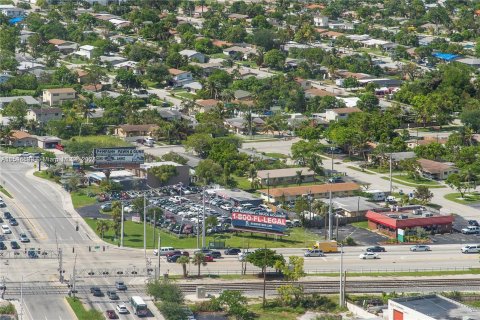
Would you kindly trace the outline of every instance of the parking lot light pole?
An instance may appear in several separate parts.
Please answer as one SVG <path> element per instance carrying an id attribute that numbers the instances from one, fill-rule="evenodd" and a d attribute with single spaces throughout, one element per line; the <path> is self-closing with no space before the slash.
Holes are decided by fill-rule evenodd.
<path id="1" fill-rule="evenodd" d="M 121 239 L 120 244 L 123 249 L 124 241 L 124 205 L 125 204 L 121 203 Z"/>
<path id="2" fill-rule="evenodd" d="M 202 249 L 205 248 L 206 241 L 205 236 L 206 238 L 205 221 L 205 187 L 204 185 L 202 194 L 203 196 L 203 204 L 202 221 Z"/>
<path id="3" fill-rule="evenodd" d="M 144 192 L 144 209 L 143 207 L 144 215 L 144 255 L 145 259 L 147 258 L 146 245 L 146 195 Z"/>

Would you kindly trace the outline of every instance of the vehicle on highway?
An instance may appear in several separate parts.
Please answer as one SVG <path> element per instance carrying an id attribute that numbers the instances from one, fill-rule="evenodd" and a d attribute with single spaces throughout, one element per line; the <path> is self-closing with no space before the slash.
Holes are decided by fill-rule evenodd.
<path id="1" fill-rule="evenodd" d="M 176 263 L 179 258 L 183 256 L 178 254 L 177 255 L 169 256 L 168 256 L 166 260 L 168 261 L 166 262 Z"/>
<path id="2" fill-rule="evenodd" d="M 0 250 L 6 250 L 7 248 L 7 247 L 3 241 L 0 241 Z"/>
<path id="3" fill-rule="evenodd" d="M 380 246 L 371 246 L 373 247 L 369 247 L 365 250 L 368 252 L 386 252 L 385 248 Z"/>
<path id="4" fill-rule="evenodd" d="M 241 261 L 245 261 L 247 256 L 253 252 L 242 252 L 238 254 L 238 260 Z"/>
<path id="5" fill-rule="evenodd" d="M 415 245 L 411 247 L 410 246 L 410 251 L 415 251 L 413 252 L 420 251 L 431 251 L 431 250 L 430 246 L 426 245 Z"/>
<path id="6" fill-rule="evenodd" d="M 32 259 L 34 259 L 38 258 L 38 256 L 37 252 L 33 249 L 29 249 L 27 253 L 27 256 Z"/>
<path id="7" fill-rule="evenodd" d="M 4 215 L 4 219 L 10 220 L 9 219 L 13 218 L 13 217 L 10 212 L 6 211 L 5 211 L 3 215 Z"/>
<path id="8" fill-rule="evenodd" d="M 134 312 L 134 314 L 140 316 L 144 316 L 148 315 L 148 309 L 147 305 L 144 301 L 140 296 L 132 296 L 130 299 L 130 303 Z"/>
<path id="9" fill-rule="evenodd" d="M 5 202 L 2 200 L 0 200 L 0 208 L 5 208 L 7 206 Z"/>
<path id="10" fill-rule="evenodd" d="M 237 248 L 228 248 L 224 250 L 224 254 L 227 255 L 239 255 L 237 254 L 241 253 L 241 249 Z"/>
<path id="11" fill-rule="evenodd" d="M 468 245 L 465 245 L 465 246 L 461 248 L 461 252 L 464 253 L 476 253 L 480 252 L 480 245 L 472 244 Z"/>
<path id="12" fill-rule="evenodd" d="M 468 227 L 461 229 L 461 233 L 466 234 L 476 234 L 480 233 L 480 227 L 476 226 L 468 226 Z"/>
<path id="13" fill-rule="evenodd" d="M 103 293 L 99 287 L 92 287 L 91 286 L 90 291 L 93 295 L 94 296 L 99 297 L 103 296 Z"/>
<path id="14" fill-rule="evenodd" d="M 175 251 L 170 251 L 165 254 L 165 255 L 167 258 L 173 256 L 177 255 L 181 255 L 189 257 L 189 253 L 187 251 L 173 250 Z"/>
<path id="15" fill-rule="evenodd" d="M 118 317 L 115 311 L 116 310 L 106 310 L 106 315 L 107 319 L 118 319 Z"/>
<path id="16" fill-rule="evenodd" d="M 197 254 L 201 253 L 206 255 L 207 254 L 211 254 L 213 251 L 209 249 L 198 249 L 200 250 L 196 250 L 193 252 L 195 256 L 195 254 Z"/>
<path id="17" fill-rule="evenodd" d="M 125 304 L 117 304 L 116 309 L 119 314 L 128 314 L 129 312 Z"/>
<path id="18" fill-rule="evenodd" d="M 213 258 L 218 259 L 222 257 L 221 252 L 219 251 L 210 251 L 212 252 L 208 254 L 211 255 Z"/>
<path id="19" fill-rule="evenodd" d="M 7 225 L 2 225 L 1 228 L 2 228 L 2 232 L 5 234 L 11 234 L 12 232 L 9 226 Z"/>
<path id="20" fill-rule="evenodd" d="M 9 221 L 10 225 L 13 226 L 18 226 L 18 223 L 16 219 L 15 218 L 11 218 Z"/>
<path id="21" fill-rule="evenodd" d="M 316 249 L 308 249 L 304 252 L 304 256 L 307 257 L 321 257 L 325 256 L 322 250 Z"/>
<path id="22" fill-rule="evenodd" d="M 14 241 L 11 241 L 10 244 L 12 249 L 20 249 L 20 244 L 19 246 L 18 242 Z"/>
<path id="23" fill-rule="evenodd" d="M 118 280 L 115 282 L 115 286 L 117 290 L 121 290 L 123 291 L 127 290 L 127 286 L 125 285 L 124 281 Z"/>
<path id="24" fill-rule="evenodd" d="M 30 241 L 30 240 L 26 234 L 24 233 L 20 233 L 19 236 L 20 242 L 25 243 L 31 242 Z"/>
<path id="25" fill-rule="evenodd" d="M 364 259 L 378 259 L 379 257 L 379 255 L 377 253 L 373 252 L 364 252 L 359 255 L 359 258 Z"/>
<path id="26" fill-rule="evenodd" d="M 210 254 L 206 254 L 204 257 L 204 262 L 214 262 L 214 257 Z"/>
<path id="27" fill-rule="evenodd" d="M 173 247 L 162 247 L 159 249 L 161 250 L 155 249 L 154 248 L 153 253 L 156 257 L 159 253 L 159 251 L 161 256 L 165 256 L 166 254 L 175 250 Z"/>
<path id="28" fill-rule="evenodd" d="M 107 293 L 108 298 L 111 300 L 118 300 L 119 298 L 119 297 L 116 292 L 115 290 L 108 290 Z"/>
<path id="29" fill-rule="evenodd" d="M 480 225 L 477 220 L 468 220 L 468 225 L 473 226 L 480 226 Z"/>

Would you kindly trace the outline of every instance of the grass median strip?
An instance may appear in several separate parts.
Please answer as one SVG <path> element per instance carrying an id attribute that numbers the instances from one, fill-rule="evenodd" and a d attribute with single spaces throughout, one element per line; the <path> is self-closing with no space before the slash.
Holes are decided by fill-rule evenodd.
<path id="1" fill-rule="evenodd" d="M 474 192 L 474 193 L 465 193 L 463 198 L 460 193 L 453 193 L 447 194 L 443 197 L 446 199 L 457 203 L 469 205 L 469 204 L 473 204 L 480 203 L 480 193 L 479 193 Z"/>
<path id="2" fill-rule="evenodd" d="M 393 177 L 392 176 L 392 181 L 399 184 L 412 187 L 422 186 L 426 186 L 429 188 L 444 188 L 446 187 L 438 184 L 434 185 L 430 184 L 414 183 L 411 183 L 397 179 Z M 380 177 L 383 179 L 388 181 L 391 180 L 387 177 Z"/>
<path id="3" fill-rule="evenodd" d="M 79 320 L 104 320 L 105 318 L 101 312 L 97 310 L 92 309 L 90 310 L 85 309 L 85 308 L 82 302 L 77 298 L 67 297 L 66 299 L 68 303 L 72 309 L 78 319 Z"/>
<path id="4" fill-rule="evenodd" d="M 313 244 L 316 240 L 320 240 L 320 236 L 313 233 L 307 230 L 306 232 L 301 228 L 294 228 L 290 230 L 290 235 L 280 238 L 275 239 L 274 236 L 269 236 L 247 233 L 231 233 L 219 234 L 215 236 L 206 236 L 206 245 L 214 241 L 224 241 L 226 247 L 253 248 L 261 248 L 265 246 L 272 248 L 304 248 Z M 124 247 L 143 248 L 143 223 L 138 223 L 127 220 L 124 224 Z M 193 236 L 180 238 L 173 234 L 161 230 L 161 247 L 172 246 L 176 248 L 189 249 L 197 248 L 197 240 L 195 235 Z M 153 227 L 149 224 L 147 226 L 147 248 L 152 249 L 156 246 L 158 239 L 153 239 Z M 119 243 L 119 239 L 115 237 L 113 229 L 110 226 L 105 233 L 103 240 L 116 245 Z M 98 220 L 87 218 L 85 220 L 90 227 L 100 236 L 99 230 L 97 230 Z M 158 228 L 156 232 L 158 235 Z"/>
<path id="5" fill-rule="evenodd" d="M 364 170 L 364 169 L 353 166 L 347 166 L 347 168 L 360 172 L 370 175 L 373 175 L 376 174 L 367 170 Z"/>
<path id="6" fill-rule="evenodd" d="M 0 186 L 0 192 L 1 192 L 7 196 L 7 197 L 12 198 L 14 197 L 2 186 Z"/>

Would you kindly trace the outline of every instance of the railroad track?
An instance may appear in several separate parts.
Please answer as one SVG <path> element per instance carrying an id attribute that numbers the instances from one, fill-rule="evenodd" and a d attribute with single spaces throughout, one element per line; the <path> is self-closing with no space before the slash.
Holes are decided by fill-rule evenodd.
<path id="1" fill-rule="evenodd" d="M 431 291 L 465 290 L 474 291 L 480 290 L 480 279 L 417 279 L 409 280 L 394 279 L 390 280 L 369 280 L 365 281 L 353 280 L 347 280 L 346 287 L 346 291 L 350 293 L 378 293 L 386 291 L 406 292 Z M 20 285 L 20 283 L 6 283 L 5 297 L 10 298 L 32 295 L 67 295 L 70 289 L 65 285 L 50 282 Z M 263 291 L 263 282 L 259 281 L 253 282 L 228 282 L 230 283 L 219 282 L 199 284 L 181 283 L 178 284 L 181 290 L 186 294 L 190 294 L 195 293 L 198 286 L 205 287 L 206 291 L 211 294 L 220 292 L 224 290 L 236 290 L 244 292 L 259 292 Z M 302 285 L 306 292 L 335 293 L 339 291 L 339 281 L 300 281 L 295 284 Z M 105 292 L 108 290 L 114 289 L 114 285 L 97 285 L 77 284 L 76 288 L 79 295 L 90 295 L 90 287 L 95 286 L 99 287 Z M 269 292 L 276 292 L 277 287 L 291 283 L 284 281 L 270 281 L 266 283 L 266 290 Z M 138 294 L 145 294 L 145 285 L 130 285 L 127 292 Z"/>

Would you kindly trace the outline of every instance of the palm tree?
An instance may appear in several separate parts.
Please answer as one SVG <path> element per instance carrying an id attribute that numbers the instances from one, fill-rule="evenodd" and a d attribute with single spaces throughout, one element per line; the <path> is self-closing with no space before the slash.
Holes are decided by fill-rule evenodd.
<path id="1" fill-rule="evenodd" d="M 222 101 L 226 102 L 230 102 L 235 98 L 234 93 L 234 91 L 230 89 L 226 89 L 222 91 L 220 95 L 222 99 Z"/>
<path id="2" fill-rule="evenodd" d="M 115 234 L 116 237 L 119 238 L 121 230 L 121 218 L 122 220 L 121 213 L 121 209 L 122 205 L 120 201 L 114 201 L 112 204 L 112 210 L 111 214 L 113 221 L 112 227 L 113 227 Z"/>
<path id="3" fill-rule="evenodd" d="M 297 185 L 301 185 L 304 179 L 304 177 L 302 173 L 302 170 L 298 170 L 297 172 L 296 170 L 296 175 L 295 180 L 297 184 Z"/>
<path id="4" fill-rule="evenodd" d="M 206 266 L 207 264 L 207 262 L 205 262 L 205 255 L 202 253 L 196 253 L 193 258 L 192 261 L 194 265 L 198 267 L 198 277 L 200 277 L 201 267 L 202 266 Z"/>
<path id="5" fill-rule="evenodd" d="M 9 127 L 4 127 L 0 129 L 0 144 L 7 145 L 11 140 L 13 132 L 12 131 Z"/>
<path id="6" fill-rule="evenodd" d="M 258 181 L 257 178 L 257 170 L 256 168 L 253 164 L 249 166 L 248 173 L 248 177 L 251 181 L 251 188 L 254 189 L 254 186 L 259 184 L 254 183 L 256 182 L 254 181 Z"/>
<path id="7" fill-rule="evenodd" d="M 104 238 L 104 234 L 108 231 L 110 227 L 109 223 L 105 220 L 98 220 L 96 230 L 99 234 L 100 233 L 102 239 Z"/>
<path id="8" fill-rule="evenodd" d="M 183 255 L 179 257 L 176 262 L 182 265 L 183 273 L 183 277 L 186 278 L 187 278 L 188 275 L 186 266 L 190 263 L 190 261 L 189 257 Z"/>

